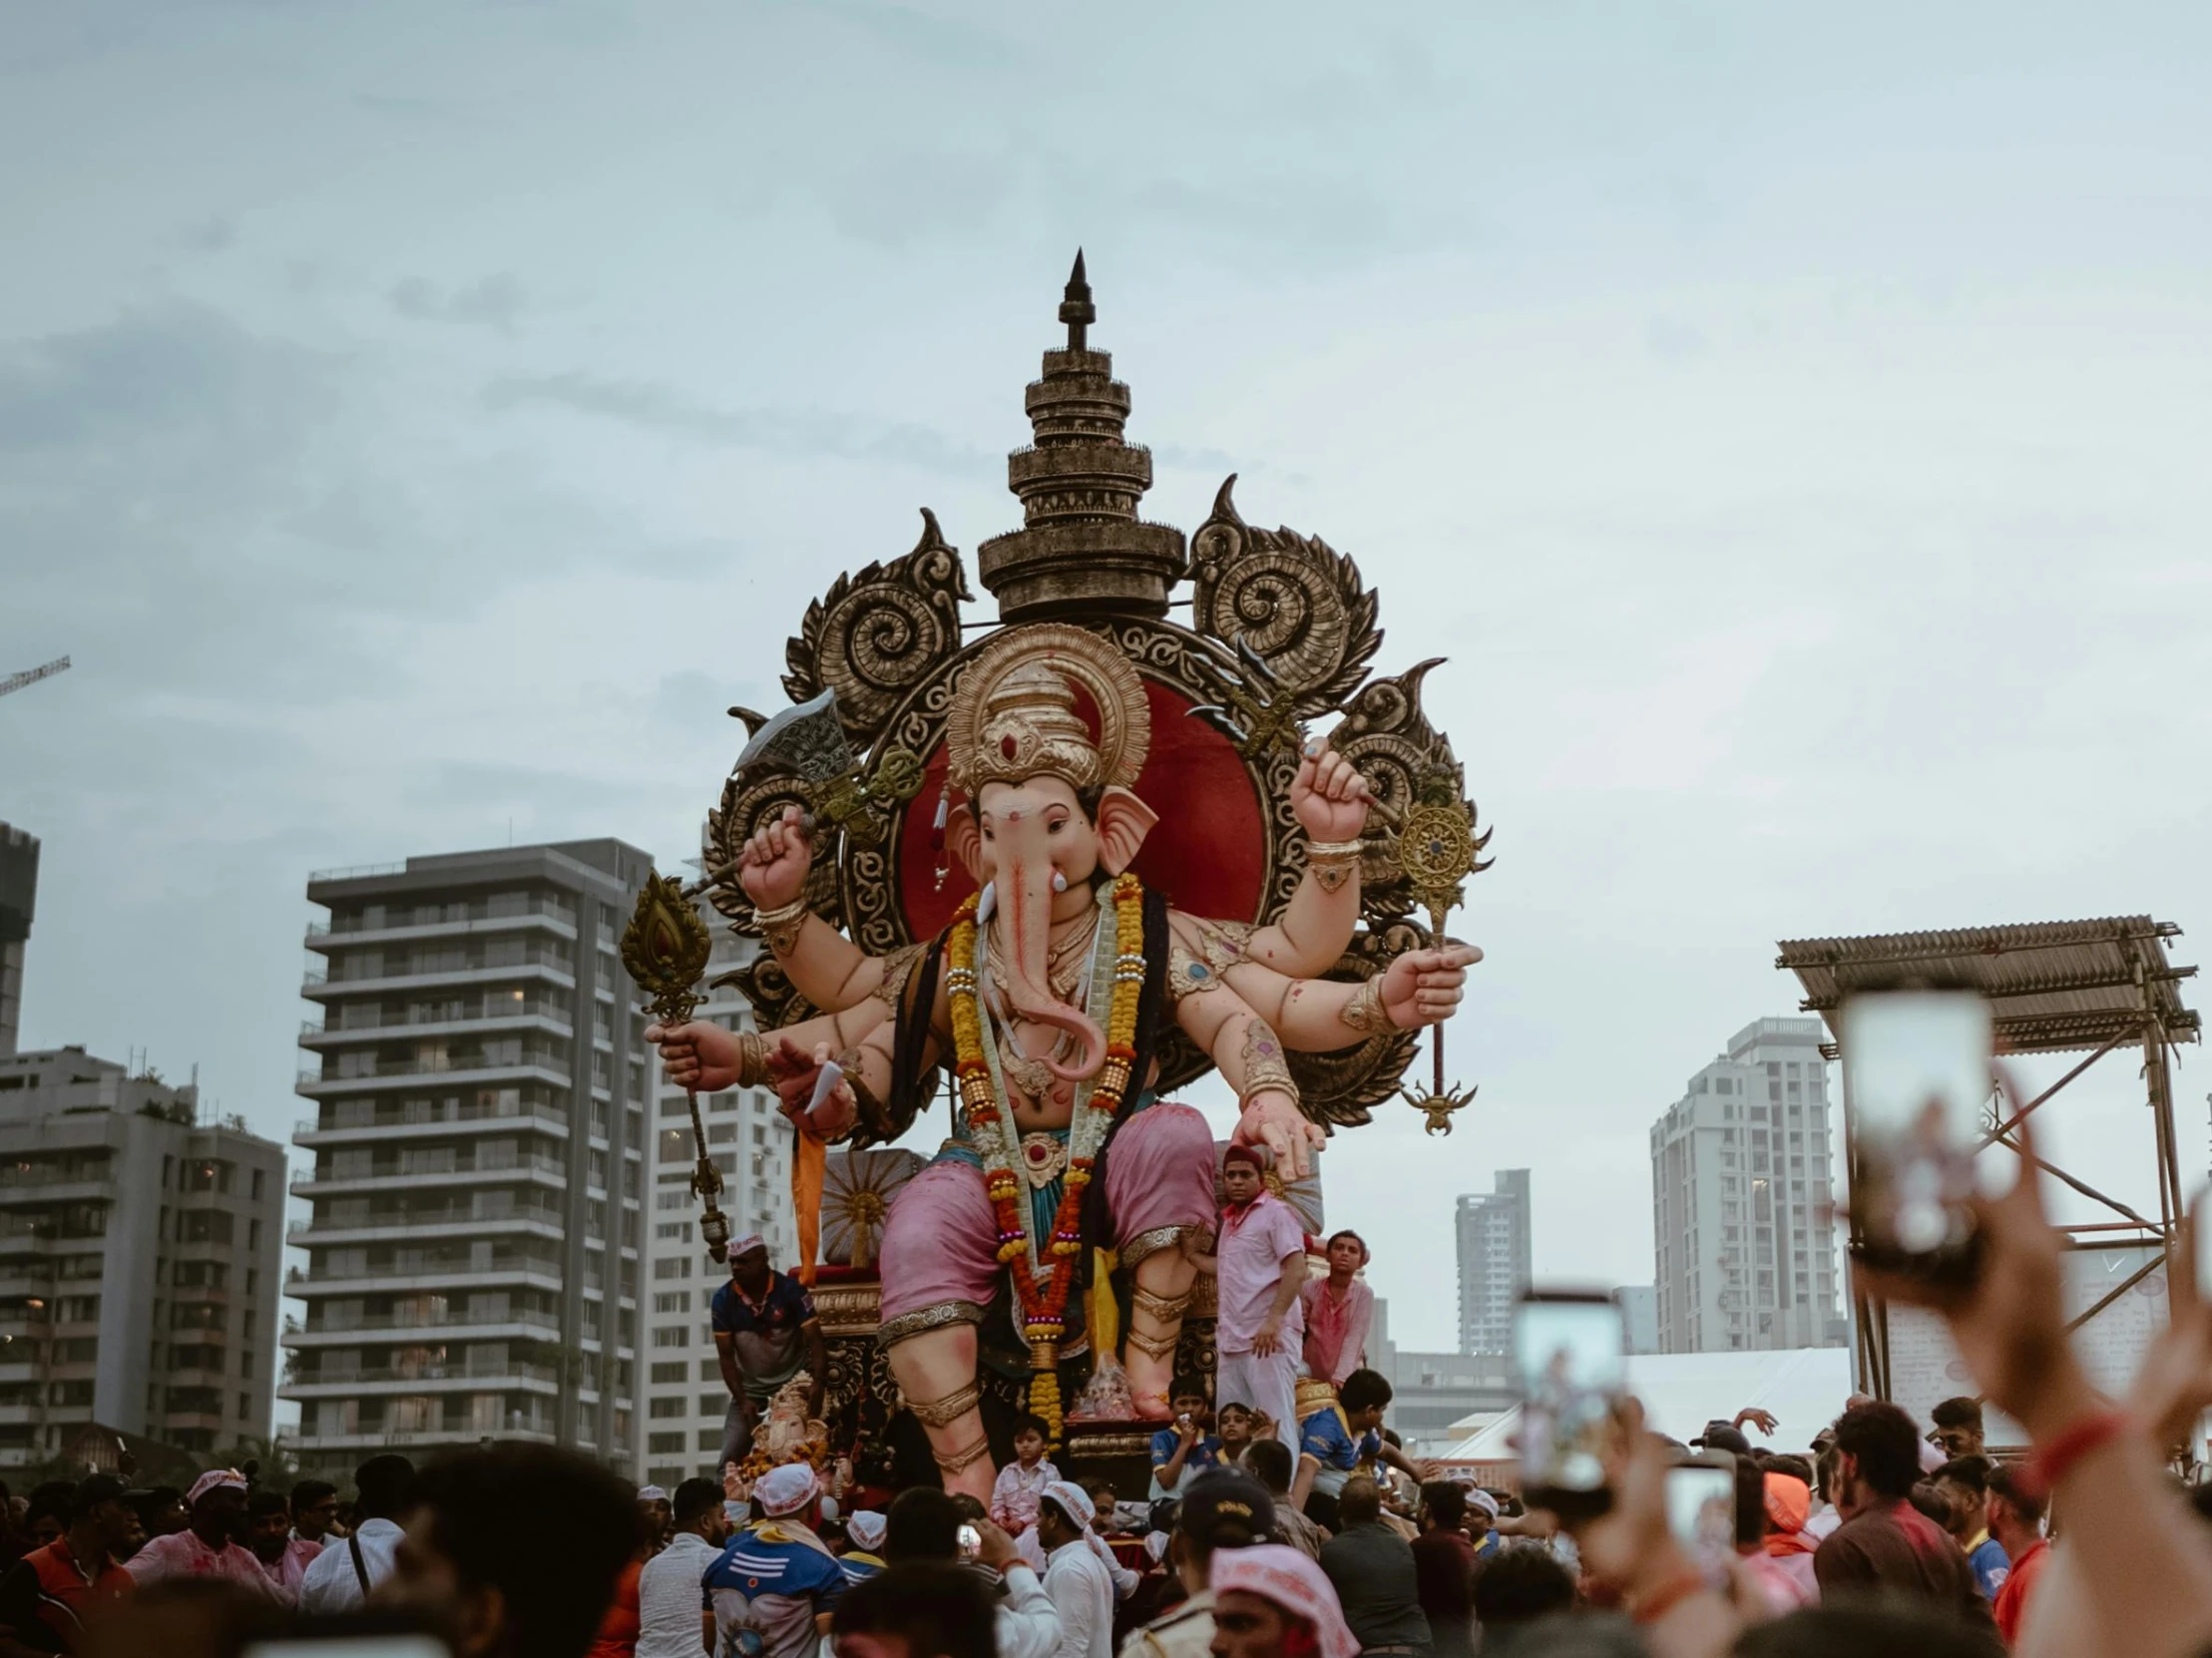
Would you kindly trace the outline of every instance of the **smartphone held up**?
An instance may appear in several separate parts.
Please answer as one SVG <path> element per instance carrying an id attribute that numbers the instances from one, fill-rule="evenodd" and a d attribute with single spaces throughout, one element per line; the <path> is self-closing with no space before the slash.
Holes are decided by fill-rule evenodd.
<path id="1" fill-rule="evenodd" d="M 1515 1337 L 1517 1371 L 1522 1394 L 1521 1445 L 1524 1494 L 1532 1506 L 1548 1508 L 1571 1523 L 1605 1512 L 1611 1501 L 1604 1459 L 1617 1408 L 1625 1389 L 1624 1333 L 1619 1308 L 1606 1292 L 1532 1289 L 1517 1306 Z"/>
<path id="2" fill-rule="evenodd" d="M 1852 1252 L 1871 1266 L 1940 1281 L 1971 1284 L 1980 1268 L 1981 1243 L 1972 1211 L 1984 1111 L 1993 1091 L 1991 1019 L 1988 1002 L 1973 992 L 1914 989 L 1855 995 L 1843 1005 L 1838 1027 L 1850 1161 L 1850 1211 Z"/>

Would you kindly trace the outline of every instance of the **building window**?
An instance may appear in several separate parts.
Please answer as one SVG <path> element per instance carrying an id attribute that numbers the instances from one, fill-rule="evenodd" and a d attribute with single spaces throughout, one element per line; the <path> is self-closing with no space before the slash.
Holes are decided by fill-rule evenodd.
<path id="1" fill-rule="evenodd" d="M 681 1432 L 649 1434 L 648 1443 L 649 1452 L 659 1454 L 681 1454 L 685 1450 L 685 1434 Z M 715 1450 L 719 1449 L 718 1441 Z"/>
<path id="2" fill-rule="evenodd" d="M 688 1366 L 681 1361 L 657 1363 L 651 1367 L 651 1381 L 655 1384 L 681 1384 L 688 1380 Z"/>
<path id="3" fill-rule="evenodd" d="M 653 1346 L 658 1349 L 681 1349 L 689 1346 L 689 1328 L 684 1326 L 657 1327 L 653 1333 Z"/>

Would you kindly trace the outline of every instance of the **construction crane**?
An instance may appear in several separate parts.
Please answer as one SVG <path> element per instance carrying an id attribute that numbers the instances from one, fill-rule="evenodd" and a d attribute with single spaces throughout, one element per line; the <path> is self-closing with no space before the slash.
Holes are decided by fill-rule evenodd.
<path id="1" fill-rule="evenodd" d="M 71 665 L 71 659 L 67 654 L 36 667 L 15 673 L 0 679 L 0 696 L 5 696 L 38 681 L 69 669 Z"/>

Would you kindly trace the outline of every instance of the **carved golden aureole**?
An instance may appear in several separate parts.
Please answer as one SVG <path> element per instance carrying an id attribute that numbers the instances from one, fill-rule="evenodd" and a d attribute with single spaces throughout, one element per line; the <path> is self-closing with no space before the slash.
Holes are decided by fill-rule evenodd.
<path id="1" fill-rule="evenodd" d="M 1008 486 L 1023 502 L 1024 528 L 984 544 L 980 570 L 1003 624 L 1033 638 L 1047 624 L 1065 641 L 1096 719 L 1121 718 L 1140 739 L 1147 682 L 1163 686 L 1227 731 L 1263 810 L 1260 896 L 1252 914 L 1210 919 L 1261 924 L 1276 919 L 1304 876 L 1307 840 L 1290 812 L 1289 793 L 1310 723 L 1334 719 L 1329 740 L 1367 776 L 1381 805 L 1359 852 L 1363 926 L 1331 977 L 1365 981 L 1428 939 L 1413 918 L 1425 906 L 1399 865 L 1399 823 L 1440 775 L 1474 821 L 1453 747 L 1422 711 L 1422 686 L 1435 658 L 1392 677 L 1370 673 L 1382 641 L 1378 598 L 1353 559 L 1314 536 L 1250 527 L 1235 508 L 1231 475 L 1185 549 L 1179 532 L 1135 517 L 1150 480 L 1149 455 L 1122 441 L 1129 389 L 1111 377 L 1111 356 L 1088 345 L 1095 309 L 1080 263 L 1061 313 L 1071 332 L 1025 395 L 1036 441 L 1011 457 Z M 931 757 L 960 718 L 990 728 L 993 715 L 1024 714 L 1028 728 L 1001 732 L 1040 745 L 1073 739 L 1066 691 L 1023 679 L 984 696 L 1004 633 L 963 634 L 961 603 L 974 600 L 963 560 L 926 508 L 920 541 L 904 556 L 837 576 L 788 641 L 783 689 L 797 703 L 834 688 L 839 721 L 870 776 L 893 750 Z M 898 849 L 911 814 L 936 810 L 938 789 L 927 786 L 913 799 L 888 805 L 872 838 L 823 826 L 805 896 L 809 908 L 873 955 L 914 944 L 901 900 Z M 1336 1052 L 1287 1056 L 1307 1115 L 1330 1126 L 1367 1122 L 1371 1106 L 1392 1096 L 1419 1043 L 1415 1032 L 1347 1033 L 1352 1043 Z M 706 867 L 730 871 L 752 830 L 791 805 L 813 810 L 804 778 L 753 768 L 729 779 L 707 821 Z M 758 960 L 721 980 L 747 995 L 764 1030 L 812 1015 L 766 951 Z M 1184 1086 L 1211 1065 L 1176 1030 L 1160 1049 L 1160 1089 Z M 712 888 L 712 902 L 741 935 L 758 937 L 753 908 L 730 873 Z M 1141 753 L 1142 742 L 1105 732 L 1099 749 Z M 1169 619 L 1176 597 L 1189 599 L 1189 623 Z M 1203 802 L 1150 801 L 1155 808 L 1203 810 Z"/>

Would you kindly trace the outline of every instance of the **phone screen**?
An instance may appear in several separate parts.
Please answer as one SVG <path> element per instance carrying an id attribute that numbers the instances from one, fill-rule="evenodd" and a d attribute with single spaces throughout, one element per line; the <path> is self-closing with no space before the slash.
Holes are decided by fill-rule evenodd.
<path id="1" fill-rule="evenodd" d="M 1976 1190 L 1976 1147 L 1983 1107 L 1991 1095 L 1990 1009 L 1981 997 L 1969 993 L 1912 991 L 1856 996 L 1844 1005 L 1838 1027 L 1853 1162 L 1851 1201 L 1856 1243 L 1873 1259 L 1931 1266 L 1963 1258 L 1973 1245 L 1974 1228 L 1967 1202 Z"/>
<path id="2" fill-rule="evenodd" d="M 1516 1326 L 1516 1357 L 1524 1403 L 1521 1431 L 1524 1483 L 1539 1506 L 1588 1513 L 1605 1505 L 1596 1498 L 1607 1486 L 1603 1463 L 1612 1408 L 1625 1387 L 1623 1330 L 1618 1306 L 1604 1295 L 1532 1292 L 1519 1303 Z"/>
<path id="3" fill-rule="evenodd" d="M 1712 1458 L 1726 1458 L 1726 1465 L 1704 1460 L 1669 1467 L 1664 1490 L 1669 1530 L 1702 1571 L 1710 1576 L 1724 1571 L 1734 1547 L 1735 1473 L 1732 1456 L 1725 1452 L 1713 1452 Z"/>

